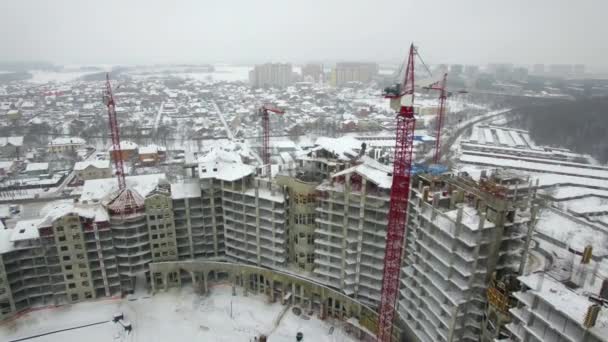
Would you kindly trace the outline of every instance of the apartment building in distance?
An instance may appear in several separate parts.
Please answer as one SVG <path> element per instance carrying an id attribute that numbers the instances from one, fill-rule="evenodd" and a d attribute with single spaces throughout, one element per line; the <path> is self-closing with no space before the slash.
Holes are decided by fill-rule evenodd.
<path id="1" fill-rule="evenodd" d="M 303 66 L 301 70 L 302 76 L 303 81 L 315 82 L 319 82 L 324 81 L 325 78 L 323 64 L 317 63 L 310 63 Z"/>
<path id="2" fill-rule="evenodd" d="M 378 74 L 378 65 L 375 63 L 353 62 L 338 62 L 332 71 L 331 78 L 331 83 L 335 86 L 341 86 L 351 82 L 370 83 Z"/>
<path id="3" fill-rule="evenodd" d="M 283 88 L 292 84 L 293 80 L 293 74 L 292 65 L 288 63 L 265 63 L 267 64 L 256 65 L 249 73 L 249 81 L 251 86 L 255 88 L 262 87 L 270 87 Z"/>

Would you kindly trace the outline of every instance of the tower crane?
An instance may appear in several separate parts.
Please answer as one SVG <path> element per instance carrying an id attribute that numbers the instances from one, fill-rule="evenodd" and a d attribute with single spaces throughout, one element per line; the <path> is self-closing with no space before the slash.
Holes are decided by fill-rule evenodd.
<path id="1" fill-rule="evenodd" d="M 403 82 L 392 87 L 386 88 L 383 93 L 384 97 L 390 99 L 391 107 L 396 110 L 397 126 L 392 185 L 391 189 L 387 231 L 381 297 L 379 311 L 378 334 L 376 339 L 380 342 L 389 342 L 392 338 L 392 329 L 399 284 L 399 277 L 403 248 L 405 243 L 406 213 L 408 204 L 415 123 L 413 103 L 414 99 L 414 59 L 417 54 L 416 48 L 411 44 Z"/>
<path id="2" fill-rule="evenodd" d="M 267 104 L 260 107 L 258 111 L 262 118 L 263 137 L 262 156 L 265 171 L 269 178 L 271 177 L 270 156 L 269 136 L 270 132 L 269 121 L 269 111 L 278 115 L 284 115 L 285 111 Z"/>
<path id="3" fill-rule="evenodd" d="M 115 102 L 109 77 L 109 73 L 106 73 L 106 82 L 105 89 L 103 93 L 103 101 L 107 108 L 109 125 L 111 134 L 113 157 L 111 154 L 111 158 L 113 161 L 114 167 L 119 186 L 119 190 L 125 190 L 126 185 L 120 140 L 119 127 L 117 121 L 117 117 L 115 107 Z"/>
<path id="4" fill-rule="evenodd" d="M 447 79 L 448 73 L 444 73 L 441 79 L 427 86 L 423 86 L 423 89 L 439 91 L 439 107 L 437 115 L 436 129 L 437 135 L 435 143 L 435 149 L 433 159 L 433 164 L 439 164 L 441 157 L 441 132 L 443 127 L 443 123 L 445 116 L 446 104 L 447 98 L 453 95 L 453 92 L 447 90 Z M 462 89 L 455 92 L 457 94 L 465 94 L 469 91 Z"/>
<path id="5" fill-rule="evenodd" d="M 441 133 L 445 111 L 445 104 L 448 96 L 447 87 L 447 78 L 448 74 L 444 73 L 443 77 L 439 83 L 430 86 L 429 89 L 439 91 L 439 108 L 437 116 L 436 129 L 437 134 L 435 144 L 435 149 L 433 161 L 436 164 L 438 164 L 440 159 L 440 149 Z"/>

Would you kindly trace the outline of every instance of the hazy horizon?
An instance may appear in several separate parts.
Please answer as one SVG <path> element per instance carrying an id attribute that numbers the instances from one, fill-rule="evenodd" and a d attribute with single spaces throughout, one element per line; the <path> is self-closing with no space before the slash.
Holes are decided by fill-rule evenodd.
<path id="1" fill-rule="evenodd" d="M 607 69 L 608 44 L 604 43 L 607 31 L 602 18 L 608 9 L 608 1 L 592 0 L 576 3 L 567 0 L 461 1 L 438 0 L 433 2 L 413 1 L 319 1 L 237 0 L 220 2 L 210 1 L 177 0 L 172 2 L 108 0 L 94 3 L 73 0 L 43 1 L 25 0 L 21 1 L 3 1 L 0 5 L 0 26 L 5 34 L 0 37 L 0 61 L 47 61 L 57 64 L 128 64 L 214 63 L 251 64 L 272 61 L 287 61 L 291 62 L 356 60 L 394 63 L 402 60 L 411 41 L 417 44 L 423 57 L 430 63 L 486 64 L 491 63 L 536 64 L 584 64 L 593 69 Z"/>

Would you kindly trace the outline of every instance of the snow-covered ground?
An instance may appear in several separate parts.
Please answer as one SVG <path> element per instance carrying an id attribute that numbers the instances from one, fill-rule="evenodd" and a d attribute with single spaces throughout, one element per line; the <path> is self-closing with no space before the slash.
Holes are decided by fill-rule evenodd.
<path id="1" fill-rule="evenodd" d="M 67 82 L 73 81 L 85 75 L 96 73 L 89 71 L 79 71 L 59 72 L 51 71 L 33 70 L 29 72 L 32 74 L 32 78 L 27 81 L 33 83 L 42 84 L 52 82 L 62 83 Z"/>
<path id="2" fill-rule="evenodd" d="M 332 328 L 331 321 L 321 321 L 315 316 L 308 319 L 293 314 L 290 307 L 280 321 L 278 319 L 285 307 L 278 303 L 269 304 L 266 296 L 251 294 L 247 297 L 242 296 L 242 289 L 237 287 L 237 296 L 231 296 L 231 285 L 217 285 L 210 288 L 211 292 L 207 297 L 194 294 L 191 288 L 174 289 L 151 296 L 144 296 L 132 301 L 126 299 L 105 300 L 69 305 L 32 312 L 17 319 L 0 324 L 0 341 L 7 341 L 62 329 L 104 321 L 109 322 L 89 327 L 62 332 L 33 339 L 32 342 L 69 342 L 76 341 L 97 342 L 120 341 L 160 342 L 171 341 L 249 342 L 261 334 L 267 334 L 270 342 L 295 341 L 295 336 L 298 331 L 303 332 L 305 341 L 326 342 L 345 342 L 356 341 L 355 337 L 350 337 L 339 327 Z M 123 312 L 126 320 L 132 323 L 133 331 L 127 335 L 120 325 L 110 322 L 113 313 Z"/>

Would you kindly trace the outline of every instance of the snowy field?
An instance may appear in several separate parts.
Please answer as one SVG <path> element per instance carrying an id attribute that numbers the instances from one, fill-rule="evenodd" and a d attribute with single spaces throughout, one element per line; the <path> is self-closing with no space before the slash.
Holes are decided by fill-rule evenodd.
<path id="1" fill-rule="evenodd" d="M 248 342 L 260 334 L 267 334 L 271 342 L 295 341 L 295 336 L 298 331 L 304 333 L 304 341 L 325 342 L 345 342 L 356 341 L 355 337 L 350 337 L 338 326 L 332 329 L 331 321 L 321 321 L 316 316 L 305 319 L 292 313 L 291 306 L 279 321 L 281 314 L 285 307 L 278 303 L 271 304 L 267 302 L 267 297 L 262 295 L 242 296 L 242 289 L 237 287 L 237 296 L 232 296 L 230 285 L 218 285 L 210 288 L 210 295 L 201 297 L 193 293 L 192 288 L 176 289 L 159 293 L 154 296 L 143 296 L 135 300 L 103 300 L 42 310 L 29 313 L 17 319 L 0 324 L 0 341 L 8 341 L 57 330 L 105 321 L 109 322 L 88 327 L 35 338 L 27 341 L 38 342 L 94 342 L 127 341 L 152 342 L 179 341 Z M 127 335 L 120 325 L 111 322 L 112 315 L 118 312 L 124 313 L 126 319 L 132 323 L 133 331 Z"/>

